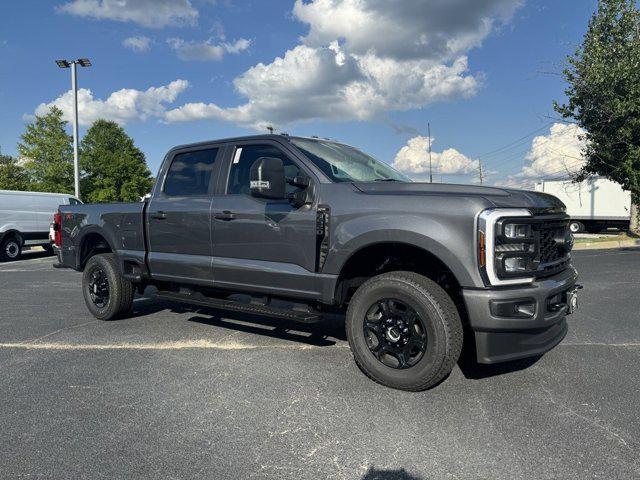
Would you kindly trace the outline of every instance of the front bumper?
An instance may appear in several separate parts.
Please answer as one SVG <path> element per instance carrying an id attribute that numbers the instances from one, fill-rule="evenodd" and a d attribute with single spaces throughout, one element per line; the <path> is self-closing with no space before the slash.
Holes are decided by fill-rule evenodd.
<path id="1" fill-rule="evenodd" d="M 497 289 L 463 289 L 463 294 L 468 314 L 470 326 L 474 333 L 477 359 L 479 363 L 496 363 L 540 355 L 555 347 L 565 336 L 568 328 L 565 318 L 568 312 L 568 305 L 556 302 L 550 308 L 549 301 L 575 288 L 578 272 L 571 266 L 564 271 L 554 276 L 521 286 Z M 512 316 L 498 316 L 491 305 L 510 301 L 531 303 L 535 306 L 533 316 L 529 318 L 520 318 Z"/>

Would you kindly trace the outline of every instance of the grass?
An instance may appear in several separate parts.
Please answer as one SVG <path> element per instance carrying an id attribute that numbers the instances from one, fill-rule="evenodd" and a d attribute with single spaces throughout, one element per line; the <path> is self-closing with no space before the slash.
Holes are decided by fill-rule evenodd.
<path id="1" fill-rule="evenodd" d="M 617 234 L 594 234 L 593 236 L 585 238 L 583 237 L 575 238 L 575 243 L 594 243 L 616 241 L 620 241 L 624 240 L 633 239 L 626 232 L 622 232 Z"/>

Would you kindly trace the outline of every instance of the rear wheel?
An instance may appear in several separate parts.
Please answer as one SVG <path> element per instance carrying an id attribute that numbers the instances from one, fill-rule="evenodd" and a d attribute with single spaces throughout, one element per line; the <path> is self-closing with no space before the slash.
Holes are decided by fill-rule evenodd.
<path id="1" fill-rule="evenodd" d="M 87 263 L 83 273 L 83 293 L 86 305 L 93 316 L 101 320 L 110 320 L 123 315 L 131 309 L 134 295 L 134 289 L 132 283 L 122 278 L 119 271 L 114 254 L 109 253 L 92 256 Z"/>
<path id="2" fill-rule="evenodd" d="M 364 283 L 355 293 L 348 307 L 346 322 L 347 336 L 356 362 L 363 372 L 378 383 L 394 388 L 413 391 L 425 390 L 437 384 L 450 373 L 462 350 L 462 324 L 456 308 L 451 299 L 439 285 L 423 276 L 412 272 L 391 272 L 373 278 Z"/>
<path id="3" fill-rule="evenodd" d="M 569 225 L 569 228 L 572 233 L 580 233 L 584 231 L 585 229 L 584 225 L 581 222 L 577 221 L 571 221 Z"/>
<path id="4" fill-rule="evenodd" d="M 13 235 L 8 238 L 4 239 L 0 247 L 0 258 L 3 260 L 18 260 L 21 255 L 22 244 L 18 237 Z"/>

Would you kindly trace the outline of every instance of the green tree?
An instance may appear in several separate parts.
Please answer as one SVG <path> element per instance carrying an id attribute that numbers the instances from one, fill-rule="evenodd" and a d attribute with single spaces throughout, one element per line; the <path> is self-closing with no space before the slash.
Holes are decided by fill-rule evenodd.
<path id="1" fill-rule="evenodd" d="M 13 157 L 4 155 L 0 152 L 0 189 L 11 190 L 27 190 L 29 184 L 27 175 L 24 168 L 18 165 Z"/>
<path id="2" fill-rule="evenodd" d="M 563 117 L 574 121 L 586 131 L 587 146 L 584 152 L 586 163 L 580 175 L 583 179 L 592 174 L 602 175 L 620 184 L 632 193 L 632 228 L 638 230 L 638 204 L 640 200 L 640 14 L 635 0 L 600 0 L 596 11 L 592 17 L 582 43 L 573 55 L 568 57 L 568 65 L 563 73 L 569 85 L 565 92 L 568 100 L 565 104 L 554 103 L 555 108 Z"/>
<path id="3" fill-rule="evenodd" d="M 144 154 L 135 146 L 133 141 L 117 123 L 105 120 L 96 120 L 88 130 L 81 143 L 81 154 L 80 163 L 83 174 L 82 184 L 83 200 L 91 202 L 137 201 L 144 195 L 150 191 L 153 183 L 150 172 L 147 166 Z"/>
<path id="4" fill-rule="evenodd" d="M 34 121 L 26 126 L 26 131 L 21 137 L 22 142 L 18 144 L 18 150 L 21 156 L 28 159 L 25 167 L 32 189 L 38 191 L 46 191 L 62 193 L 73 193 L 74 189 L 73 172 L 73 154 L 72 139 L 66 132 L 67 121 L 62 119 L 63 112 L 54 105 L 46 115 L 36 116 Z"/>

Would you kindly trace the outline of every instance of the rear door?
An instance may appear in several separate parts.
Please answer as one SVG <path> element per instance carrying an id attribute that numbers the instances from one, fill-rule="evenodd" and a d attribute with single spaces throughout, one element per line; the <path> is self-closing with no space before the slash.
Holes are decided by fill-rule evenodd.
<path id="1" fill-rule="evenodd" d="M 217 163 L 222 150 L 219 146 L 209 146 L 172 151 L 159 177 L 159 182 L 155 189 L 146 214 L 147 233 L 149 254 L 148 261 L 152 277 L 162 280 L 174 280 L 208 285 L 212 283 L 211 256 L 211 208 L 213 188 L 217 179 Z"/>

